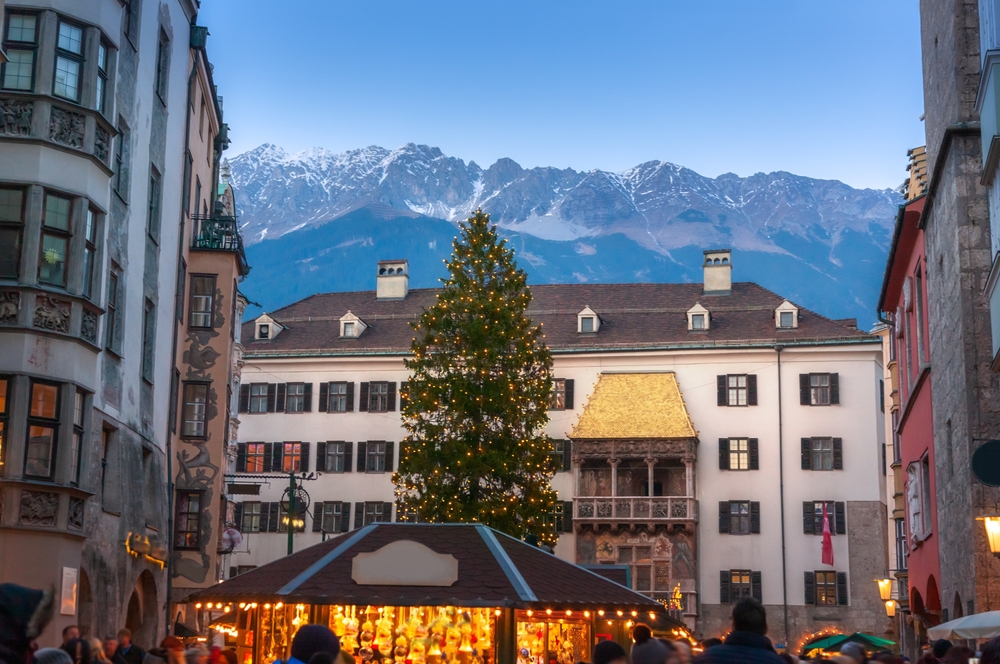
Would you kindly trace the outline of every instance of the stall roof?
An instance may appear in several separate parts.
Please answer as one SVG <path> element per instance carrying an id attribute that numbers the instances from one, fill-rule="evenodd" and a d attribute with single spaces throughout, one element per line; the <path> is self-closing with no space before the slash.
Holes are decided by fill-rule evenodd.
<path id="1" fill-rule="evenodd" d="M 326 541 L 243 574 L 191 596 L 188 601 L 275 601 L 328 604 L 411 606 L 473 606 L 536 609 L 567 609 L 663 611 L 663 605 L 626 587 L 481 524 L 427 524 L 377 523 Z M 386 569 L 386 578 L 366 585 L 354 581 L 358 568 L 355 558 L 360 554 L 386 554 L 396 542 L 429 549 L 428 556 L 457 562 L 457 581 L 435 585 L 391 585 L 391 577 L 406 576 L 405 564 L 398 569 Z M 362 556 L 361 560 L 378 561 L 379 557 Z"/>

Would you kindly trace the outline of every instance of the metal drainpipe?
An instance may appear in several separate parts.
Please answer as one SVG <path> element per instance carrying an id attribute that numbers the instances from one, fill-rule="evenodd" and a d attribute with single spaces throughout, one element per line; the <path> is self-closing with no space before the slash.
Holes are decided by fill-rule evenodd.
<path id="1" fill-rule="evenodd" d="M 781 357 L 782 346 L 776 344 L 774 348 L 777 356 L 778 411 L 779 439 L 779 475 L 780 497 L 781 540 L 782 562 L 782 579 L 784 634 L 786 649 L 788 651 L 790 638 L 787 590 L 786 532 L 785 504 L 784 491 L 784 482 L 783 431 L 782 402 Z"/>
<path id="2" fill-rule="evenodd" d="M 166 429 L 166 456 L 168 499 L 168 525 L 167 529 L 168 545 L 167 575 L 166 620 L 166 634 L 171 634 L 172 557 L 174 545 L 173 538 L 174 527 L 172 462 L 171 427 L 172 423 L 168 421 Z M 185 170 L 187 166 L 187 155 L 190 145 L 190 128 L 191 116 L 190 109 L 193 96 L 194 83 L 200 60 L 200 50 L 195 49 L 195 57 L 192 70 L 189 76 L 185 109 L 185 137 L 183 158 Z M 175 292 L 170 368 L 172 377 L 176 364 L 178 337 L 177 313 L 178 299 Z M 185 235 L 185 219 L 186 209 L 182 209 L 180 214 L 177 260 L 174 282 L 176 287 L 176 275 L 180 274 L 180 266 L 183 259 L 183 250 Z M 187 192 L 183 188 L 187 186 L 186 181 L 182 185 L 182 208 Z M 168 398 L 176 398 L 176 393 Z"/>

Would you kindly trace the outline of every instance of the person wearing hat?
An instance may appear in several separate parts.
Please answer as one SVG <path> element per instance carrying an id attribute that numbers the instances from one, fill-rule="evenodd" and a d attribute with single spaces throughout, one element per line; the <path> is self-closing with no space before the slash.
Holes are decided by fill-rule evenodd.
<path id="1" fill-rule="evenodd" d="M 340 652 L 340 643 L 335 634 L 326 626 L 315 624 L 309 624 L 300 628 L 292 640 L 291 657 L 284 664 L 308 664 L 313 655 L 320 652 L 330 653 L 335 659 Z"/>
<path id="2" fill-rule="evenodd" d="M 32 658 L 32 664 L 73 664 L 73 660 L 67 652 L 59 648 L 44 648 L 35 652 Z"/>
<path id="3" fill-rule="evenodd" d="M 31 649 L 33 640 L 37 639 L 53 616 L 53 590 L 36 590 L 9 583 L 0 584 L 0 662 L 26 662 Z"/>
<path id="4" fill-rule="evenodd" d="M 862 644 L 850 641 L 843 644 L 840 650 L 840 655 L 849 658 L 855 664 L 863 664 L 867 658 L 865 650 Z"/>
<path id="5" fill-rule="evenodd" d="M 628 664 L 627 655 L 623 647 L 615 641 L 607 640 L 595 645 L 592 658 L 592 664 Z"/>

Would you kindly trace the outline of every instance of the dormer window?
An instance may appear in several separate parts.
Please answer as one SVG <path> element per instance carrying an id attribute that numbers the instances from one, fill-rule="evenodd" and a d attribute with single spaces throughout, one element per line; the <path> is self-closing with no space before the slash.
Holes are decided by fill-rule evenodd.
<path id="1" fill-rule="evenodd" d="M 274 340 L 285 327 L 276 321 L 267 314 L 262 314 L 254 321 L 255 325 L 255 329 L 254 340 Z"/>
<path id="2" fill-rule="evenodd" d="M 786 299 L 775 311 L 775 324 L 777 329 L 794 329 L 798 327 L 798 308 Z"/>
<path id="3" fill-rule="evenodd" d="M 597 333 L 600 327 L 601 321 L 600 317 L 587 305 L 584 309 L 577 314 L 578 320 L 578 334 L 592 334 Z"/>
<path id="4" fill-rule="evenodd" d="M 260 324 L 258 327 L 258 338 L 264 340 L 269 339 L 270 335 L 270 324 Z"/>
<path id="5" fill-rule="evenodd" d="M 687 313 L 688 325 L 688 330 L 694 332 L 703 332 L 710 329 L 711 321 L 710 312 L 704 307 L 700 303 L 696 303 Z"/>
<path id="6" fill-rule="evenodd" d="M 349 310 L 345 315 L 340 318 L 340 337 L 346 339 L 351 339 L 360 337 L 363 332 L 367 329 L 367 325 L 358 317 Z"/>

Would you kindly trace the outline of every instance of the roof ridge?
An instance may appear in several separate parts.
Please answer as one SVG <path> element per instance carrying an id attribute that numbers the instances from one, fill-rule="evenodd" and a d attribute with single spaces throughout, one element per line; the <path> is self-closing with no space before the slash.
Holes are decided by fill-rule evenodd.
<path id="1" fill-rule="evenodd" d="M 375 530 L 377 524 L 369 524 L 348 537 L 331 551 L 325 554 L 318 560 L 278 590 L 277 594 L 283 596 L 292 593 L 306 581 L 336 559 L 342 554 Z"/>

